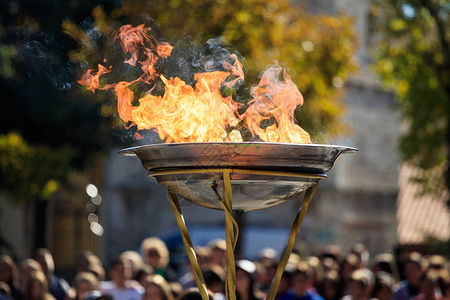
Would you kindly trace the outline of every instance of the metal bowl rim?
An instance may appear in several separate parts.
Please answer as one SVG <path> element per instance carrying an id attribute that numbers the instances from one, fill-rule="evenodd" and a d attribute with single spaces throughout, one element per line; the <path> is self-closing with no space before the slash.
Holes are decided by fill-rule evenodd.
<path id="1" fill-rule="evenodd" d="M 358 151 L 358 149 L 353 147 L 339 145 L 325 144 L 306 144 L 284 143 L 262 142 L 191 142 L 187 143 L 168 143 L 152 144 L 142 145 L 121 149 L 118 153 L 124 156 L 136 156 L 137 154 L 135 150 L 145 149 L 149 148 L 170 147 L 194 145 L 227 145 L 236 146 L 249 144 L 250 145 L 282 145 L 288 147 L 302 147 L 325 148 L 333 148 L 341 150 L 344 153 L 352 153 Z"/>

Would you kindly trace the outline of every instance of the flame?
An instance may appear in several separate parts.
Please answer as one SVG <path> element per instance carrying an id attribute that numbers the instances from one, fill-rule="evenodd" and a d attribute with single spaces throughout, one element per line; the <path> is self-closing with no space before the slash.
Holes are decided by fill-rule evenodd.
<path id="1" fill-rule="evenodd" d="M 137 26 L 125 25 L 120 28 L 116 36 L 120 41 L 123 51 L 131 56 L 124 63 L 134 66 L 140 65 L 143 74 L 131 82 L 123 81 L 113 84 L 100 85 L 100 77 L 112 70 L 100 64 L 97 72 L 91 69 L 84 74 L 79 82 L 93 92 L 97 90 L 113 89 L 117 97 L 117 107 L 120 118 L 130 126 L 136 125 L 138 130 L 148 129 L 157 131 L 161 139 L 167 143 L 174 142 L 222 142 L 226 141 L 241 142 L 242 137 L 237 127 L 242 121 L 254 136 L 268 142 L 301 143 L 311 143 L 309 135 L 294 122 L 294 111 L 297 106 L 303 104 L 302 96 L 286 72 L 279 66 L 272 67 L 264 73 L 259 84 L 252 89 L 252 99 L 248 108 L 243 115 L 239 115 L 238 110 L 241 106 L 230 96 L 222 96 L 221 87 L 232 87 L 244 79 L 243 66 L 234 53 L 223 63 L 224 70 L 194 74 L 195 85 L 191 86 L 178 77 L 168 78 L 157 72 L 154 64 L 160 59 L 167 59 L 171 54 L 173 47 L 167 43 L 158 41 L 150 34 L 151 28 L 141 25 Z M 137 101 L 139 105 L 135 105 L 135 95 L 133 88 L 136 83 L 145 83 L 149 85 L 147 93 Z M 160 96 L 151 93 L 158 79 L 164 84 L 164 94 Z M 262 122 L 269 119 L 276 123 L 265 128 L 260 127 Z M 282 72 L 284 79 L 279 79 Z"/>
<path id="2" fill-rule="evenodd" d="M 285 70 L 278 65 L 270 68 L 264 72 L 258 85 L 251 90 L 253 98 L 250 102 L 245 114 L 245 120 L 249 129 L 253 135 L 257 135 L 263 140 L 267 142 L 296 143 L 311 143 L 309 134 L 295 123 L 294 118 L 294 111 L 298 105 L 303 105 L 303 97 Z M 274 119 L 276 123 L 263 129 L 260 124 L 265 120 L 269 120 Z M 284 78 L 281 79 L 281 73 Z"/>
<path id="3" fill-rule="evenodd" d="M 78 81 L 80 84 L 85 86 L 94 93 L 96 89 L 100 89 L 100 77 L 104 74 L 108 73 L 111 71 L 109 69 L 100 64 L 98 64 L 98 70 L 95 74 L 91 74 L 95 71 L 93 69 L 89 69 L 86 73 L 82 75 L 81 80 Z"/>

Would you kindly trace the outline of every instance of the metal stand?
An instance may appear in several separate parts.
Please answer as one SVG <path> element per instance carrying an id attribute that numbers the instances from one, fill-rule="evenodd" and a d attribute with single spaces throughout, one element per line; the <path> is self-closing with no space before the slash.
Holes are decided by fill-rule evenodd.
<path id="1" fill-rule="evenodd" d="M 223 184 L 223 197 L 221 197 L 215 184 L 210 185 L 222 207 L 225 213 L 225 235 L 227 250 L 227 264 L 225 288 L 226 300 L 236 300 L 235 284 L 236 282 L 236 274 L 234 252 L 239 231 L 238 226 L 232 215 L 232 198 L 231 173 L 265 174 L 283 176 L 322 179 L 327 177 L 322 174 L 314 174 L 272 171 L 258 170 L 247 170 L 220 168 L 218 169 L 184 169 L 164 171 L 156 171 L 148 173 L 150 177 L 157 177 L 162 175 L 200 173 L 218 173 L 222 174 Z M 277 292 L 282 275 L 293 249 L 296 238 L 305 217 L 307 209 L 315 191 L 317 183 L 308 188 L 305 193 L 304 198 L 293 223 L 287 243 L 281 256 L 278 265 L 277 270 L 267 295 L 266 300 L 274 300 Z M 183 215 L 176 194 L 168 190 L 171 206 L 180 230 L 185 249 L 192 267 L 195 279 L 203 300 L 209 300 L 209 298 L 202 272 L 197 261 L 193 245 L 185 223 Z"/>

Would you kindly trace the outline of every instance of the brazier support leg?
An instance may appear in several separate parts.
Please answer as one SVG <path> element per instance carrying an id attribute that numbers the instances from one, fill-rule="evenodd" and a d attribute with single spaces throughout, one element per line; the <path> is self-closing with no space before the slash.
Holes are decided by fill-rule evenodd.
<path id="1" fill-rule="evenodd" d="M 279 261 L 276 273 L 266 298 L 266 300 L 274 300 L 276 295 L 283 272 L 286 266 L 293 249 L 294 244 L 298 233 L 302 225 L 309 204 L 312 198 L 315 191 L 317 184 L 307 189 L 302 203 L 299 209 L 295 219 L 293 223 L 287 244 L 284 249 Z"/>
<path id="2" fill-rule="evenodd" d="M 177 197 L 176 193 L 169 192 L 169 197 L 172 209 L 174 213 L 177 223 L 179 227 L 185 249 L 192 267 L 195 280 L 201 294 L 203 300 L 209 300 L 206 285 L 204 280 L 203 275 L 197 260 L 192 241 L 188 232 L 180 206 Z"/>

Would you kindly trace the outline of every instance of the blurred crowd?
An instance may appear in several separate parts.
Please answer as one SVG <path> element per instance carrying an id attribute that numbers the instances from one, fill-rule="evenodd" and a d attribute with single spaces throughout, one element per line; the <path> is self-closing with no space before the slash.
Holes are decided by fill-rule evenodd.
<path id="1" fill-rule="evenodd" d="M 114 299 L 123 300 L 202 300 L 192 270 L 187 262 L 184 274 L 178 274 L 169 262 L 170 255 L 165 243 L 158 238 L 152 237 L 143 240 L 140 251 L 125 251 L 113 259 L 106 265 L 95 255 L 88 251 L 81 253 L 77 260 L 76 274 L 69 284 L 65 278 L 56 276 L 52 253 L 47 249 L 38 249 L 34 256 L 18 262 L 7 255 L 0 255 L 0 299 L 84 300 Z M 343 253 L 338 246 L 328 246 L 315 256 L 303 257 L 292 253 L 280 280 L 275 300 L 363 300 L 367 299 L 398 300 L 450 299 L 450 270 L 448 258 L 438 255 L 423 255 L 417 252 L 411 252 L 395 255 L 390 252 L 380 254 L 372 258 L 363 244 L 357 244 L 347 253 Z M 272 248 L 261 249 L 259 257 L 255 259 L 237 259 L 236 264 L 236 280 L 235 284 L 237 300 L 258 300 L 266 297 L 277 269 L 278 255 Z M 224 240 L 218 239 L 195 249 L 198 262 L 202 272 L 210 300 L 225 300 L 225 280 L 227 263 L 226 244 Z"/>

